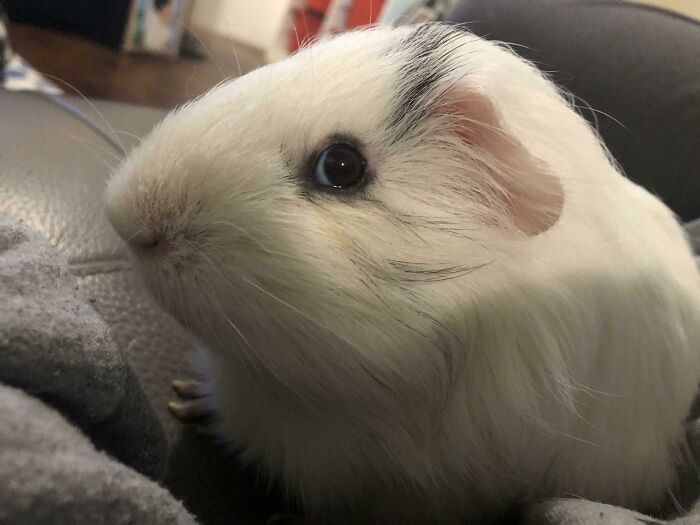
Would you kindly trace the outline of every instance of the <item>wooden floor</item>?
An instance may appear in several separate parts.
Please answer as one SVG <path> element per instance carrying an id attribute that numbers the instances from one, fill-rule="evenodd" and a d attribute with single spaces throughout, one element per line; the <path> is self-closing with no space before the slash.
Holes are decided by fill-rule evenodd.
<path id="1" fill-rule="evenodd" d="M 181 104 L 203 93 L 224 79 L 250 71 L 263 64 L 262 54 L 254 49 L 213 34 L 197 30 L 193 31 L 208 50 L 206 59 L 184 58 L 173 59 L 162 57 L 122 54 L 81 37 L 53 30 L 9 22 L 9 40 L 13 49 L 37 70 L 67 83 L 87 97 L 128 102 L 169 109 Z M 68 93 L 73 89 L 50 78 Z"/>

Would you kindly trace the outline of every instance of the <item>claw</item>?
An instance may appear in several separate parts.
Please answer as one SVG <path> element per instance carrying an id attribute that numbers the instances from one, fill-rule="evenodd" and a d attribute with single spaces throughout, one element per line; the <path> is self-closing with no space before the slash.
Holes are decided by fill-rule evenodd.
<path id="1" fill-rule="evenodd" d="M 202 382 L 194 380 L 181 380 L 177 379 L 172 382 L 172 386 L 177 395 L 182 398 L 200 398 L 205 396 L 204 387 Z"/>
<path id="2" fill-rule="evenodd" d="M 184 421 L 210 415 L 212 411 L 211 405 L 206 398 L 199 398 L 194 400 L 174 401 L 169 402 L 168 407 L 172 414 L 177 418 Z"/>
<path id="3" fill-rule="evenodd" d="M 198 434 L 203 435 L 215 435 L 217 434 L 214 422 L 214 409 L 211 403 L 210 394 L 205 387 L 206 383 L 202 381 L 192 380 L 178 380 L 172 381 L 172 386 L 179 399 L 169 402 L 168 407 L 173 416 L 182 423 L 193 427 Z"/>

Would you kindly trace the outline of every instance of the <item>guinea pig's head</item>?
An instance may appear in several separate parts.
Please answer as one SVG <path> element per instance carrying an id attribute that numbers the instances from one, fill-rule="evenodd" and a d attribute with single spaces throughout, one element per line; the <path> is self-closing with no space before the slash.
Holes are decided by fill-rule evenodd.
<path id="1" fill-rule="evenodd" d="M 131 250 L 148 287 L 164 306 L 212 347 L 255 362 L 281 382 L 300 383 L 354 374 L 358 392 L 389 381 L 387 374 L 419 368 L 421 377 L 445 372 L 444 353 L 427 351 L 450 309 L 466 300 L 505 249 L 547 232 L 558 220 L 565 199 L 554 168 L 536 154 L 537 147 L 556 139 L 546 130 L 549 121 L 566 107 L 554 90 L 535 70 L 505 50 L 461 30 L 441 25 L 423 25 L 407 28 L 380 28 L 353 32 L 318 43 L 285 60 L 223 84 L 169 115 L 128 157 L 111 179 L 106 195 L 109 219 Z"/>

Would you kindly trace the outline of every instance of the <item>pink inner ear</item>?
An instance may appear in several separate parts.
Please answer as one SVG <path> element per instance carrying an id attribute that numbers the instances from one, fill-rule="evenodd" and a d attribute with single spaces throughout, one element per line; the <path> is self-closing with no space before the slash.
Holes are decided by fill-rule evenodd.
<path id="1" fill-rule="evenodd" d="M 507 130 L 497 115 L 493 106 L 486 96 L 474 91 L 455 90 L 447 95 L 446 103 L 441 106 L 441 112 L 446 112 L 454 117 L 454 133 L 465 143 L 485 154 L 474 160 L 487 172 L 487 180 L 494 182 L 500 191 L 492 191 L 503 204 L 513 225 L 527 235 L 535 235 L 545 231 L 555 224 L 560 215 L 564 198 L 563 189 L 558 179 L 550 173 L 547 164 L 532 157 L 516 136 Z"/>

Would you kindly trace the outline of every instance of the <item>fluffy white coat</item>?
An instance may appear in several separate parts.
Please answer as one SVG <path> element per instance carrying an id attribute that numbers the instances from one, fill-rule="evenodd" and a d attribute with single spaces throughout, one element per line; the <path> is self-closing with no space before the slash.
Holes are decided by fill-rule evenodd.
<path id="1" fill-rule="evenodd" d="M 249 460 L 260 464 L 302 501 L 309 514 L 346 517 L 355 522 L 453 522 L 494 517 L 527 498 L 573 495 L 648 510 L 662 502 L 674 484 L 683 449 L 683 425 L 700 378 L 700 281 L 687 242 L 672 213 L 659 200 L 621 175 L 595 134 L 551 82 L 504 47 L 436 25 L 422 30 L 447 42 L 435 52 L 449 55 L 453 68 L 421 102 L 431 109 L 401 138 L 385 124 L 404 90 L 426 71 L 406 69 L 417 53 L 410 43 L 415 28 L 363 30 L 327 40 L 284 61 L 222 85 L 167 117 L 116 172 L 106 194 L 110 218 L 125 240 L 156 234 L 168 240 L 168 254 L 137 260 L 154 295 L 212 350 L 205 364 L 222 433 Z M 338 131 L 360 139 L 373 179 L 358 195 L 300 192 L 308 156 Z"/>

